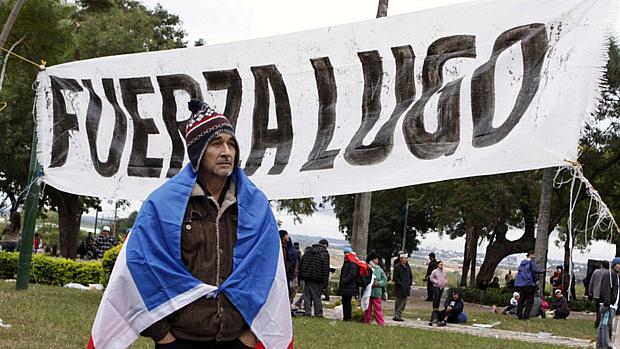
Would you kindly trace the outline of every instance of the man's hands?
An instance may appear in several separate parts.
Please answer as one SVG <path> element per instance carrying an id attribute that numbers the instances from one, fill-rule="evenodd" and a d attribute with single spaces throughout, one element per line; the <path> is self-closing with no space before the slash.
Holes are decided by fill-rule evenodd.
<path id="1" fill-rule="evenodd" d="M 173 333 L 169 332 L 165 335 L 165 337 L 161 339 L 161 340 L 156 343 L 160 344 L 168 344 L 173 342 L 177 339 L 171 334 Z"/>
<path id="2" fill-rule="evenodd" d="M 255 335 L 249 330 L 245 330 L 240 334 L 239 339 L 239 341 L 246 346 L 253 348 L 255 347 L 258 341 Z"/>

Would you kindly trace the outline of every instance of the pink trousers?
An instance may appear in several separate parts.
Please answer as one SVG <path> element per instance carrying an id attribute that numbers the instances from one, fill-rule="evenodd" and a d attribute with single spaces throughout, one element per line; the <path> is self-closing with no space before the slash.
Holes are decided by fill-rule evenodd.
<path id="1" fill-rule="evenodd" d="M 375 320 L 379 326 L 384 326 L 384 318 L 382 308 L 382 299 L 380 298 L 370 297 L 369 306 L 365 313 L 364 322 L 369 325 L 372 321 L 372 315 L 374 310 Z"/>

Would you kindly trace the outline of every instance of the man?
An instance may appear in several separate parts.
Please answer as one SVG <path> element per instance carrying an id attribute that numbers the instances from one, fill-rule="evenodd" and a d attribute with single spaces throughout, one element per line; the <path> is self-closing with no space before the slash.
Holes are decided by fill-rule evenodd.
<path id="1" fill-rule="evenodd" d="M 514 277 L 512 274 L 511 270 L 510 269 L 506 275 L 505 274 L 505 279 L 506 287 L 513 287 L 514 283 Z"/>
<path id="2" fill-rule="evenodd" d="M 102 258 L 106 251 L 107 251 L 116 245 L 116 240 L 109 235 L 111 231 L 110 226 L 104 226 L 100 235 L 95 241 L 95 243 L 97 254 L 97 258 Z"/>
<path id="3" fill-rule="evenodd" d="M 433 271 L 437 268 L 437 263 L 436 259 L 435 254 L 431 252 L 428 256 L 430 261 L 429 262 L 424 280 L 425 281 L 427 282 L 427 298 L 424 300 L 427 301 L 432 302 L 433 298 L 433 285 L 430 279 L 430 276 Z"/>
<path id="4" fill-rule="evenodd" d="M 343 321 L 350 321 L 352 317 L 352 297 L 359 295 L 359 291 L 358 278 L 360 270 L 358 265 L 355 260 L 357 259 L 351 247 L 348 246 L 343 249 L 344 255 L 344 262 L 340 274 L 338 293 L 340 295 L 343 308 Z"/>
<path id="5" fill-rule="evenodd" d="M 297 260 L 297 252 L 294 248 L 292 242 L 288 233 L 286 230 L 279 230 L 283 255 L 283 259 L 285 267 L 288 285 L 289 298 L 289 302 L 292 306 L 294 300 L 295 292 L 295 272 Z"/>
<path id="6" fill-rule="evenodd" d="M 440 327 L 444 326 L 448 323 L 457 324 L 461 322 L 459 318 L 464 309 L 464 303 L 461 298 L 460 292 L 457 290 L 453 290 L 451 296 L 447 298 L 444 304 L 444 310 L 440 311 L 438 315 L 438 326 Z"/>
<path id="7" fill-rule="evenodd" d="M 311 315 L 312 307 L 314 304 L 314 315 L 317 317 L 323 317 L 323 310 L 321 300 L 321 294 L 324 288 L 329 286 L 330 260 L 329 254 L 327 250 L 328 244 L 328 240 L 321 239 L 318 244 L 314 244 L 304 255 L 301 260 L 301 266 L 300 270 L 301 276 L 304 281 L 304 308 L 306 317 Z"/>
<path id="8" fill-rule="evenodd" d="M 611 263 L 611 268 L 601 279 L 599 298 L 599 302 L 601 317 L 598 329 L 596 343 L 596 348 L 601 348 L 608 349 L 620 347 L 620 338 L 619 327 L 620 317 L 618 316 L 620 307 L 620 294 L 619 290 L 620 280 L 620 257 L 615 257 Z"/>
<path id="9" fill-rule="evenodd" d="M 402 318 L 402 313 L 406 306 L 407 299 L 410 293 L 412 282 L 412 274 L 410 266 L 408 263 L 408 254 L 405 252 L 399 254 L 399 262 L 394 269 L 394 281 L 395 285 L 394 292 L 396 300 L 395 301 L 395 313 L 393 319 L 395 321 L 404 321 Z"/>
<path id="10" fill-rule="evenodd" d="M 303 303 L 303 309 L 305 309 L 305 300 L 304 296 L 305 292 L 305 282 L 303 279 L 301 272 L 301 261 L 303 256 L 302 256 L 300 252 L 298 266 L 297 271 L 298 269 L 298 281 L 302 292 L 300 296 L 298 298 L 294 305 L 297 309 L 298 310 L 302 308 L 302 301 Z M 311 248 L 311 246 L 306 246 L 304 252 L 304 256 Z M 299 243 L 298 246 L 299 248 Z"/>
<path id="11" fill-rule="evenodd" d="M 429 324 L 431 326 L 438 321 L 439 308 L 444 289 L 447 286 L 448 280 L 447 272 L 444 269 L 444 264 L 441 260 L 437 262 L 437 267 L 431 274 L 429 278 L 433 284 L 432 301 L 433 310 Z"/>
<path id="12" fill-rule="evenodd" d="M 561 290 L 558 289 L 554 291 L 554 299 L 552 300 L 551 309 L 553 313 L 553 319 L 565 319 L 569 316 L 570 312 L 567 300 L 563 295 Z"/>
<path id="13" fill-rule="evenodd" d="M 609 261 L 603 261 L 600 268 L 595 270 L 592 274 L 590 280 L 588 291 L 589 296 L 594 300 L 594 303 L 597 308 L 597 313 L 595 323 L 595 328 L 598 328 L 600 321 L 600 317 L 601 313 L 599 308 L 601 284 L 602 278 L 609 274 Z"/>
<path id="14" fill-rule="evenodd" d="M 534 300 L 534 297 L 536 293 L 536 279 L 538 274 L 542 274 L 546 271 L 536 263 L 536 256 L 533 250 L 529 250 L 525 259 L 520 263 L 515 283 L 515 287 L 519 290 L 520 298 L 517 309 L 517 315 L 520 320 L 529 320 L 530 315 Z"/>
<path id="15" fill-rule="evenodd" d="M 185 137 L 190 164 L 152 193 L 144 203 L 130 234 L 120 253 L 93 326 L 90 348 L 126 347 L 134 340 L 137 333 L 152 338 L 156 348 L 203 348 L 232 349 L 255 348 L 260 340 L 266 348 L 287 348 L 293 340 L 290 307 L 280 299 L 287 294 L 286 277 L 276 222 L 266 197 L 245 175 L 239 167 L 239 149 L 231 122 L 224 116 L 216 113 L 207 104 L 193 99 L 189 104 L 192 114 L 187 124 Z"/>

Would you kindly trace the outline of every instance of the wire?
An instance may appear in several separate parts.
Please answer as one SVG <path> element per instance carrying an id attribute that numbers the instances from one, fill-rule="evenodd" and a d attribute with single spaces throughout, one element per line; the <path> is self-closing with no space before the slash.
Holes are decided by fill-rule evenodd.
<path id="1" fill-rule="evenodd" d="M 3 47 L 0 47 L 0 50 L 4 51 L 8 54 L 12 55 L 37 67 L 37 68 L 41 70 L 45 70 L 47 62 L 41 58 L 41 62 L 42 63 L 38 64 L 32 61 Z"/>

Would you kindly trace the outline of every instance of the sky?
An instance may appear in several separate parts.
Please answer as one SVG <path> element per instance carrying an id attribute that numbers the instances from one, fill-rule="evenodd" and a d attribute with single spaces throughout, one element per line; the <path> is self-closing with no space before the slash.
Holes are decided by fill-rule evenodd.
<path id="1" fill-rule="evenodd" d="M 141 0 L 148 7 L 153 8 L 158 2 L 170 12 L 178 15 L 183 22 L 183 27 L 188 33 L 189 47 L 196 40 L 201 38 L 205 40 L 207 45 L 229 42 L 313 29 L 371 19 L 376 16 L 378 0 L 324 0 L 302 1 L 280 0 L 203 0 L 199 1 L 179 0 Z M 327 209 L 304 219 L 302 224 L 294 224 L 292 216 L 278 213 L 276 218 L 282 222 L 282 228 L 286 229 L 293 235 L 298 234 L 336 238 L 345 238 L 338 230 L 338 222 L 332 210 Z M 462 0 L 389 0 L 388 16 L 458 3 L 469 2 Z M 420 243 L 422 247 L 464 250 L 464 239 L 450 240 L 446 238 L 442 239 L 436 234 L 431 234 Z M 582 253 L 576 252 L 573 258 L 577 261 L 586 261 L 589 257 L 610 259 L 615 251 L 611 245 L 602 242 L 594 244 L 589 251 Z M 555 259 L 563 259 L 563 250 L 552 244 L 556 237 L 552 235 L 551 239 L 549 257 Z M 614 32 L 620 33 L 620 20 Z M 520 233 L 515 231 L 512 238 L 516 239 Z M 478 248 L 483 250 L 487 246 L 483 244 Z"/>

